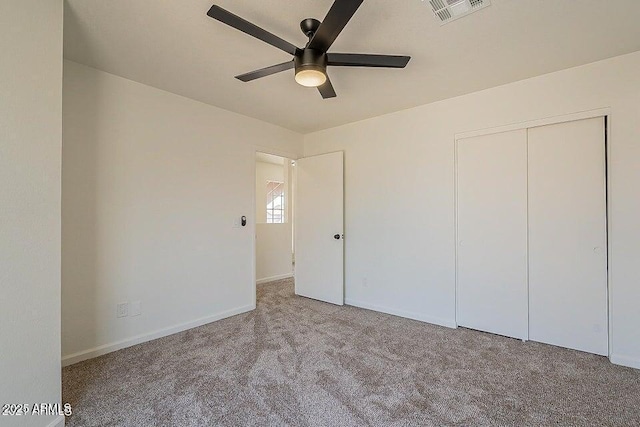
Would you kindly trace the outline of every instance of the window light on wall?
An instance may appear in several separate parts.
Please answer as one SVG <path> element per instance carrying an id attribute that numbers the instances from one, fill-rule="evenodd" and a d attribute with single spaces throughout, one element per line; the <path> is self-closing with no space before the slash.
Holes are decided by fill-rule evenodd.
<path id="1" fill-rule="evenodd" d="M 284 182 L 274 181 L 267 181 L 267 208 L 266 223 L 285 223 L 285 205 Z"/>

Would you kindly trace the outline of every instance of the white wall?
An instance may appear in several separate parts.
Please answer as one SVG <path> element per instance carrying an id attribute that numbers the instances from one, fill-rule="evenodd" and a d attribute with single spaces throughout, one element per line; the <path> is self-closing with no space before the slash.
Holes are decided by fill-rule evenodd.
<path id="1" fill-rule="evenodd" d="M 284 165 L 256 161 L 256 278 L 257 282 L 265 282 L 291 276 L 293 272 L 292 263 L 292 224 L 290 220 L 290 215 L 284 214 L 288 221 L 283 224 L 266 224 L 266 209 L 267 199 L 266 184 L 267 180 L 285 182 L 285 198 L 286 212 L 290 211 L 289 168 L 288 160 Z"/>
<path id="2" fill-rule="evenodd" d="M 606 107 L 611 107 L 611 141 L 609 211 L 610 267 L 610 295 L 612 307 L 612 361 L 640 368 L 640 277 L 637 261 L 640 257 L 640 200 L 637 193 L 640 182 L 640 52 L 543 76 L 311 134 L 305 136 L 305 156 L 338 150 L 345 150 L 346 302 L 450 326 L 455 326 L 454 167 L 454 134 Z M 366 276 L 368 285 L 362 286 Z"/>
<path id="3" fill-rule="evenodd" d="M 292 253 L 292 230 L 291 223 L 285 223 L 283 224 L 257 224 L 256 237 L 256 278 L 257 282 L 265 282 L 293 276 Z"/>
<path id="4" fill-rule="evenodd" d="M 296 133 L 74 63 L 64 61 L 63 148 L 63 171 L 62 346 L 63 362 L 67 364 L 172 332 L 252 309 L 255 303 L 253 264 L 254 213 L 253 188 L 256 145 L 297 155 L 302 149 L 302 136 Z M 142 315 L 116 319 L 116 303 L 141 301 Z M 243 215 L 248 217 L 248 227 L 234 228 L 233 223 Z"/>
<path id="5" fill-rule="evenodd" d="M 63 0 L 3 0 L 0 4 L 0 158 L 0 291 L 2 295 L 0 309 L 0 403 L 30 403 L 43 402 L 55 404 L 61 402 L 60 363 L 60 208 L 62 73 L 62 28 Z M 2 426 L 46 426 L 57 417 L 30 415 L 26 416 L 0 416 Z"/>

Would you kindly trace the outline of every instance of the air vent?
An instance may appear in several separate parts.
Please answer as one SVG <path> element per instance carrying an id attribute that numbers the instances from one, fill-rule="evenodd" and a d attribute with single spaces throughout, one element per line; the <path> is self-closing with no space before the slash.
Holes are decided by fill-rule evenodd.
<path id="1" fill-rule="evenodd" d="M 428 0 L 428 1 L 432 8 L 434 14 L 441 23 L 442 25 L 467 15 L 490 5 L 490 0 Z"/>

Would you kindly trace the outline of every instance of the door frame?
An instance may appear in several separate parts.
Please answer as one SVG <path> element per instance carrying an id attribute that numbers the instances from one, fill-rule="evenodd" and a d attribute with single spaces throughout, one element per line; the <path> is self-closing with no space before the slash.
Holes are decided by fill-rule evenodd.
<path id="1" fill-rule="evenodd" d="M 605 166 L 604 182 L 605 186 L 605 219 L 606 249 L 605 254 L 607 271 L 606 278 L 607 313 L 608 325 L 608 358 L 611 359 L 613 330 L 612 318 L 611 280 L 610 257 L 609 221 L 610 213 L 609 195 L 610 191 L 611 151 L 612 141 L 611 136 L 612 110 L 609 106 L 603 108 L 543 118 L 495 127 L 457 133 L 454 133 L 454 241 L 455 261 L 454 265 L 455 287 L 455 327 L 458 328 L 459 309 L 458 302 L 459 298 L 458 275 L 458 142 L 462 139 L 505 132 L 532 128 L 600 117 L 605 118 Z"/>
<path id="2" fill-rule="evenodd" d="M 279 156 L 291 160 L 298 160 L 300 155 L 290 152 L 273 148 L 256 145 L 254 145 L 252 152 L 252 189 L 252 210 L 251 215 L 248 216 L 251 230 L 253 237 L 251 243 L 252 251 L 252 282 L 251 286 L 252 292 L 252 306 L 254 310 L 257 305 L 257 291 L 256 250 L 256 237 L 257 225 L 256 214 L 257 210 L 256 201 L 257 194 L 256 179 L 256 154 L 261 153 Z M 295 215 L 292 209 L 291 216 Z"/>

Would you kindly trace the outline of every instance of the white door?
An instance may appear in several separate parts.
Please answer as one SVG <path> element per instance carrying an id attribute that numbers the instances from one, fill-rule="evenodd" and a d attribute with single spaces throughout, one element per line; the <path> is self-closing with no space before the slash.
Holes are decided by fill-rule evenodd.
<path id="1" fill-rule="evenodd" d="M 343 255 L 344 251 L 343 234 L 343 152 L 336 152 L 296 160 L 295 245 L 295 291 L 298 295 L 340 305 L 344 304 Z"/>
<path id="2" fill-rule="evenodd" d="M 603 355 L 608 354 L 606 226 L 605 159 L 605 137 L 604 118 L 595 118 L 529 129 L 529 247 L 530 339 L 546 343 Z"/>
<path id="3" fill-rule="evenodd" d="M 458 239 L 457 276 L 457 325 L 522 339 L 527 339 L 527 163 L 526 130 L 513 131 L 458 140 L 457 149 L 457 235 Z"/>

